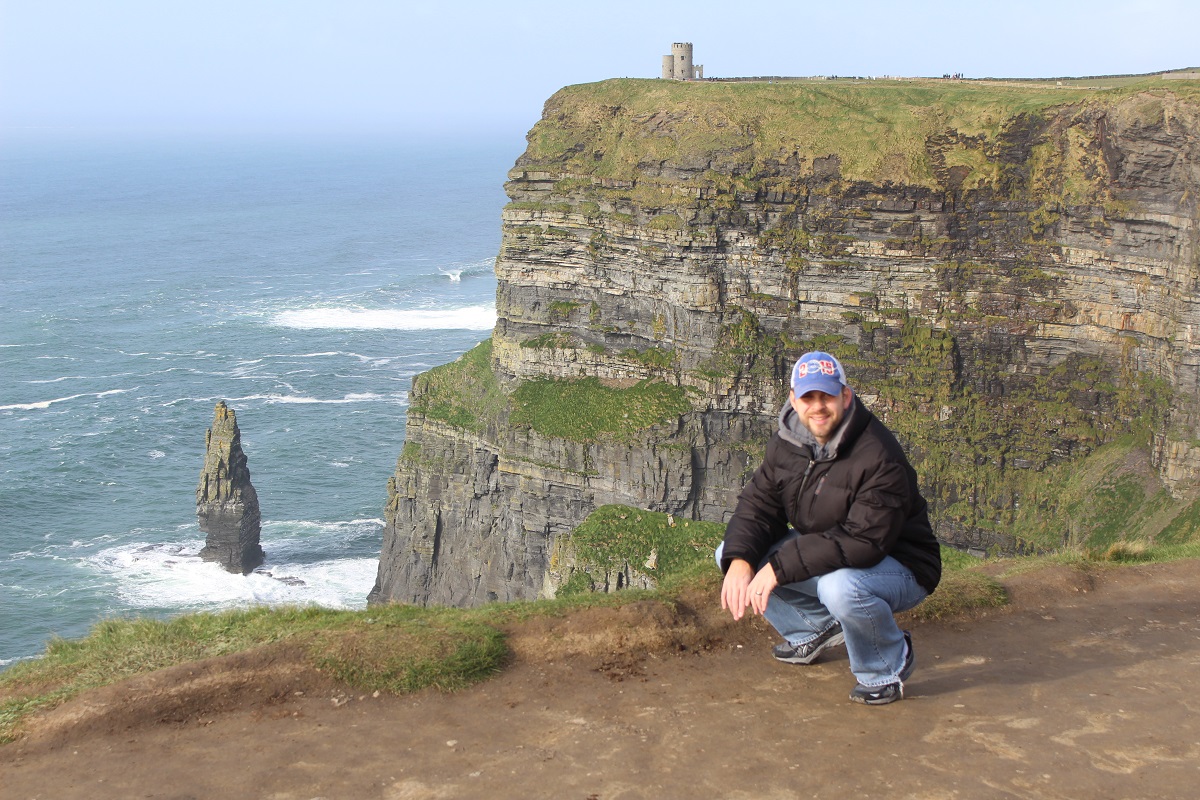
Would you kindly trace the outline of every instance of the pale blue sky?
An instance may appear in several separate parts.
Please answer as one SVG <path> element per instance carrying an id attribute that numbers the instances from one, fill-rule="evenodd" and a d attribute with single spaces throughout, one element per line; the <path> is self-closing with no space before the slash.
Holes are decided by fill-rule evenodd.
<path id="1" fill-rule="evenodd" d="M 707 76 L 849 74 L 1008 76 L 1019 77 L 1135 73 L 1200 65 L 1200 2 L 1193 0 L 1010 0 L 1004 3 L 928 0 L 893 2 L 631 1 L 417 2 L 398 0 L 0 0 L 0 128 L 9 134 L 34 131 L 120 134 L 337 133 L 445 135 L 457 131 L 519 136 L 539 118 L 543 101 L 561 86 L 613 77 L 658 77 L 661 58 L 673 41 L 691 41 Z"/>

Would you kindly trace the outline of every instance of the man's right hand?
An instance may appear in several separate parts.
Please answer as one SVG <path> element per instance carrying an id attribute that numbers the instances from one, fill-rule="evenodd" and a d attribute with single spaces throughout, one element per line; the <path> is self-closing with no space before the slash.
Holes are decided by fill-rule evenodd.
<path id="1" fill-rule="evenodd" d="M 729 610 L 734 621 L 742 619 L 746 606 L 750 604 L 749 586 L 754 576 L 754 569 L 750 563 L 742 559 L 734 559 L 730 564 L 724 579 L 721 592 L 721 606 L 723 610 Z"/>

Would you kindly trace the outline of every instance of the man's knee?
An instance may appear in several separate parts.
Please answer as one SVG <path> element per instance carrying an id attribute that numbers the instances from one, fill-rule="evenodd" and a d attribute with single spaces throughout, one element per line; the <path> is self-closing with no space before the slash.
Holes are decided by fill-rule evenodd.
<path id="1" fill-rule="evenodd" d="M 864 591 L 861 582 L 855 579 L 854 570 L 848 569 L 840 569 L 822 576 L 817 584 L 818 598 L 834 617 L 840 619 L 850 616 L 863 607 Z"/>
<path id="2" fill-rule="evenodd" d="M 872 590 L 871 582 L 864 579 L 863 570 L 833 570 L 822 577 L 817 583 L 817 598 L 837 619 L 844 619 L 861 613 L 883 598 Z"/>

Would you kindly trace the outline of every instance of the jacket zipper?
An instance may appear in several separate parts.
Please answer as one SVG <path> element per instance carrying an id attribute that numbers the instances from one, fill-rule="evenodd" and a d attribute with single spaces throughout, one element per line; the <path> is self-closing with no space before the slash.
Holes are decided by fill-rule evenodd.
<path id="1" fill-rule="evenodd" d="M 811 518 L 813 513 L 814 506 L 828 472 L 823 472 L 818 481 L 813 494 L 808 505 L 807 509 L 803 508 L 803 494 L 810 476 L 816 463 L 815 459 L 810 459 L 802 477 L 801 483 L 797 493 L 797 503 L 796 507 L 798 512 L 805 515 L 805 518 Z"/>
<path id="2" fill-rule="evenodd" d="M 812 471 L 815 464 L 815 459 L 810 459 L 802 478 L 802 480 L 798 491 L 798 495 L 802 495 L 807 483 L 808 478 Z"/>
<path id="3" fill-rule="evenodd" d="M 803 498 L 803 494 L 809 477 L 815 465 L 815 460 L 810 458 L 807 466 L 802 476 L 801 482 L 796 493 L 796 501 L 794 506 L 796 513 L 796 520 L 790 521 L 795 528 L 795 523 L 800 522 L 801 505 Z"/>

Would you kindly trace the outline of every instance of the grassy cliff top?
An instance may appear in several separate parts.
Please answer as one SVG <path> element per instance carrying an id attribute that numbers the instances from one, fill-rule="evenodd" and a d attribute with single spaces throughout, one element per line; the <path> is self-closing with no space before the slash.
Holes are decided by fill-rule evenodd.
<path id="1" fill-rule="evenodd" d="M 1149 122 L 1164 117 L 1164 107 L 1180 105 L 1200 108 L 1200 81 L 1143 78 L 1109 90 L 1054 83 L 917 80 L 744 82 L 683 82 L 641 79 L 619 79 L 565 87 L 546 102 L 543 118 L 530 132 L 528 149 L 517 169 L 542 169 L 630 181 L 649 166 L 668 165 L 698 173 L 710 170 L 727 175 L 750 177 L 776 171 L 791 157 L 811 168 L 814 160 L 837 154 L 842 178 L 880 184 L 887 182 L 933 187 L 937 184 L 927 152 L 927 141 L 948 131 L 993 143 L 1005 130 L 1060 106 L 1121 107 Z"/>

